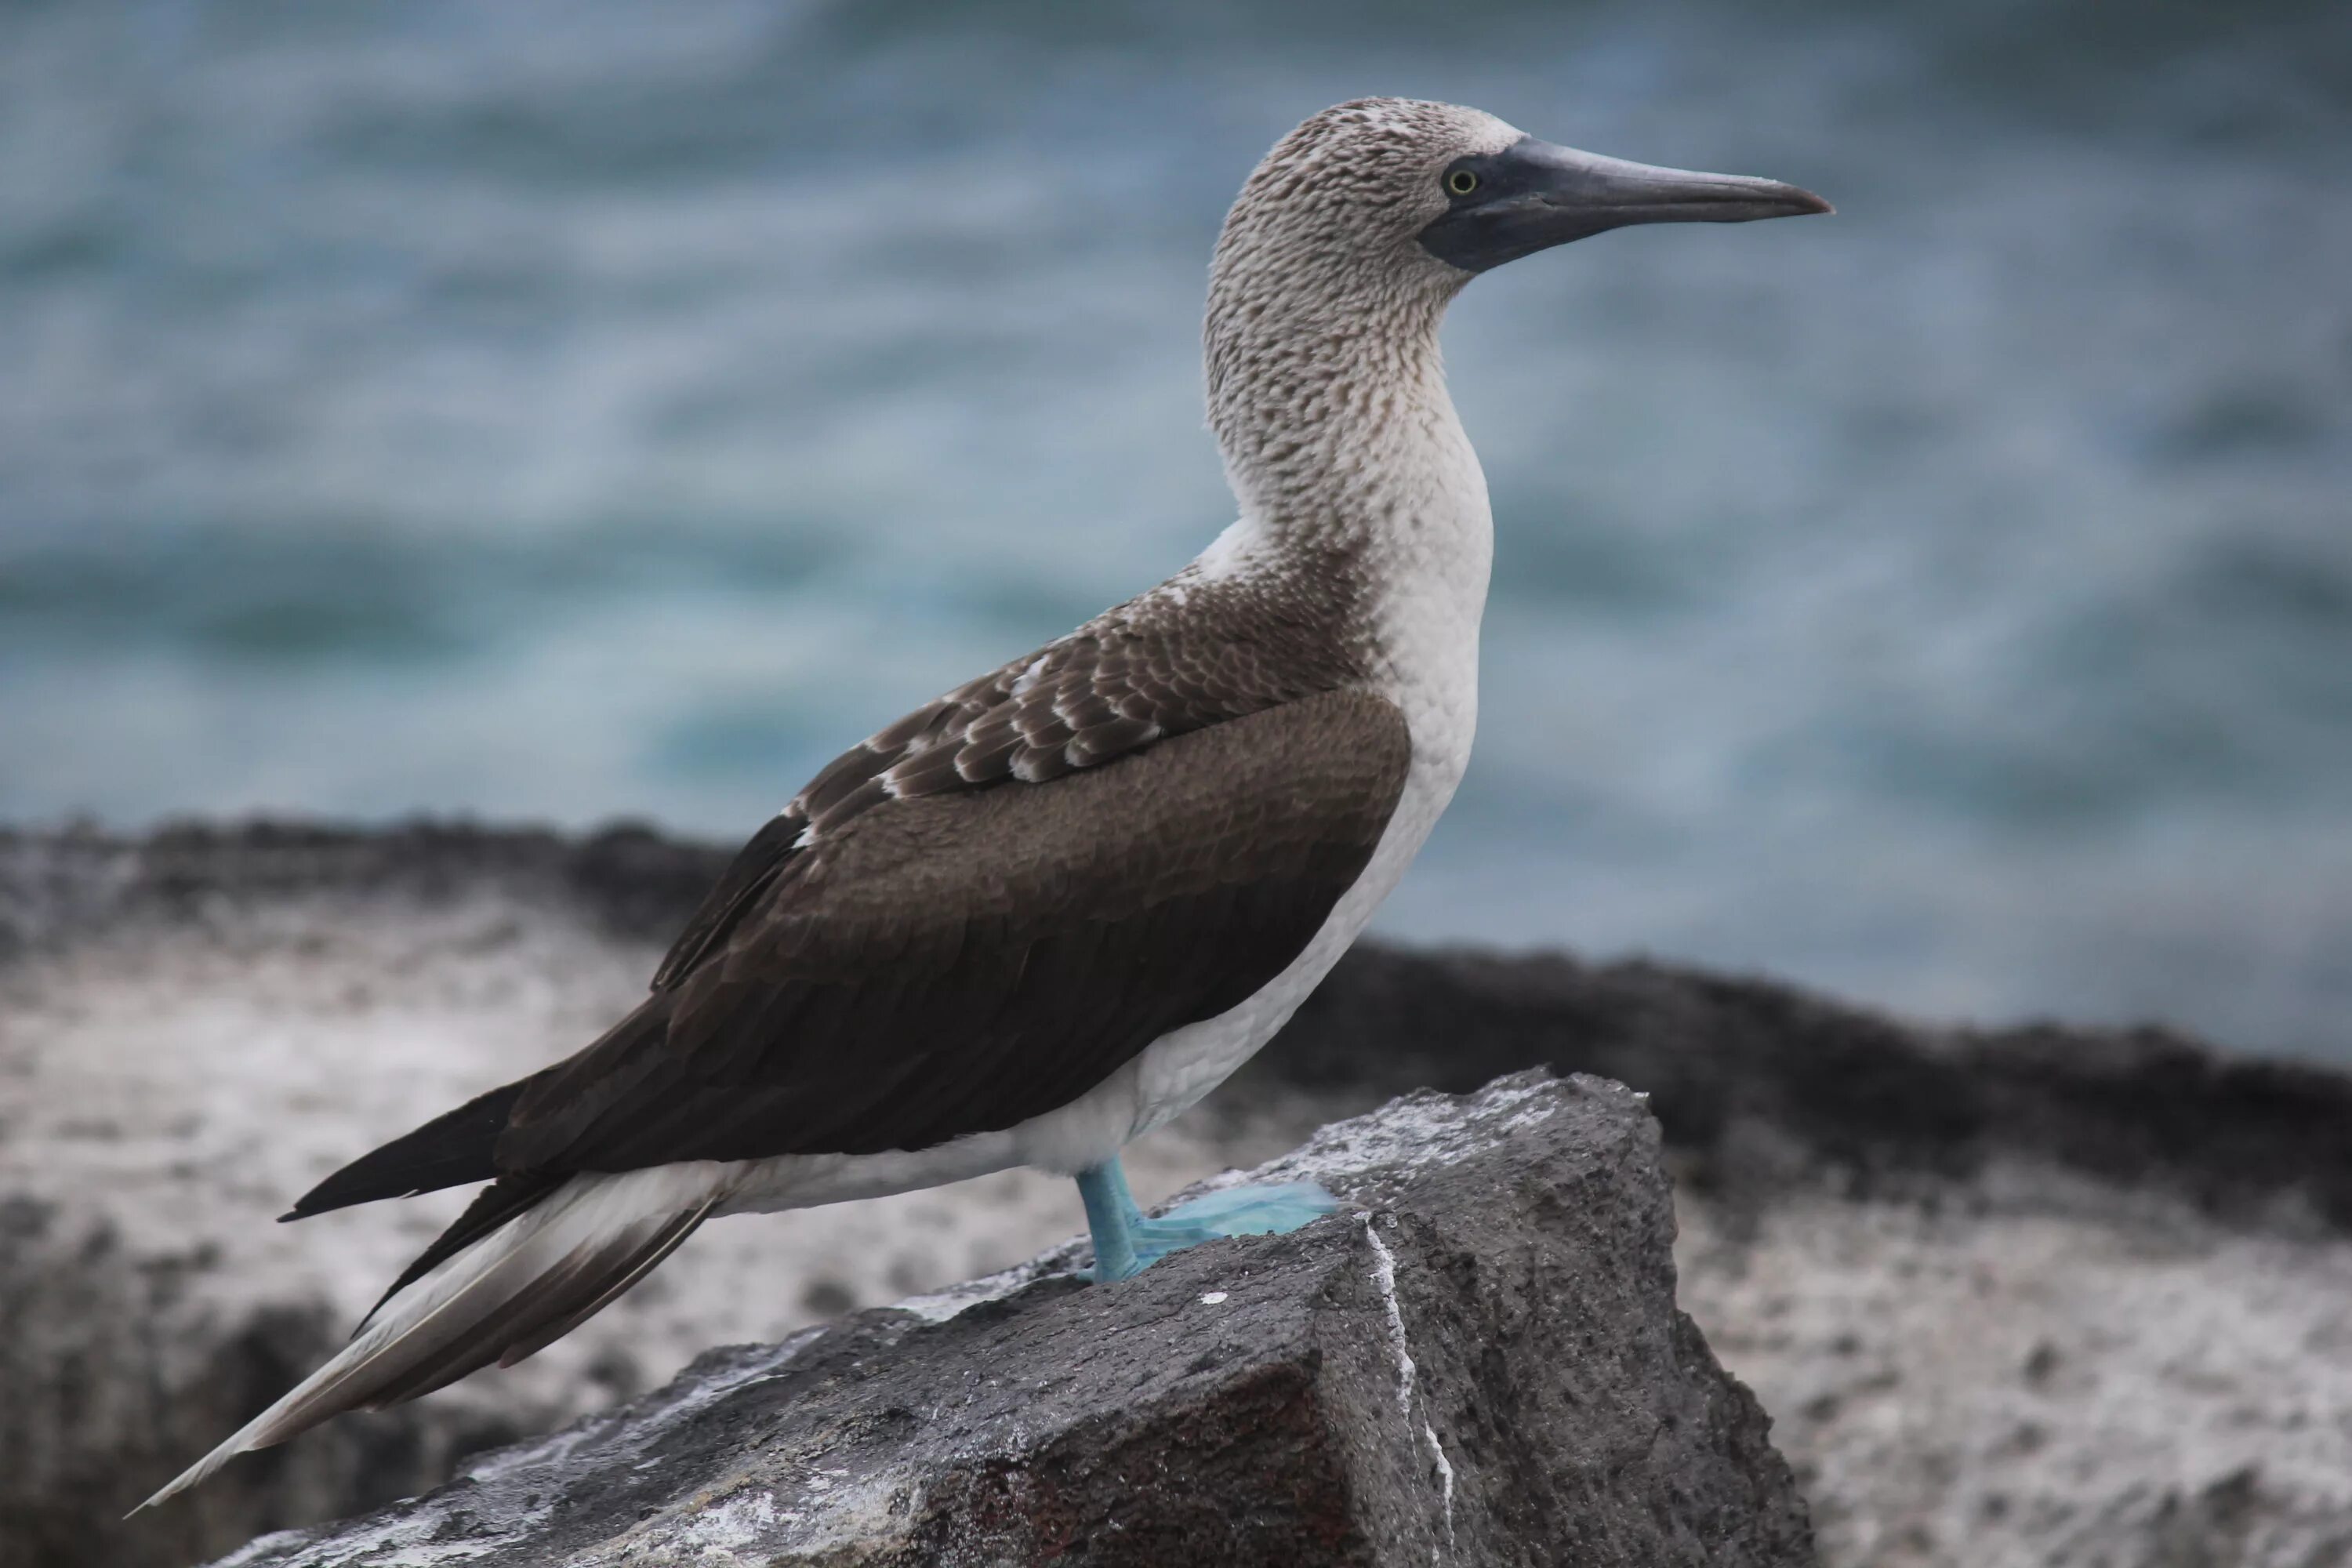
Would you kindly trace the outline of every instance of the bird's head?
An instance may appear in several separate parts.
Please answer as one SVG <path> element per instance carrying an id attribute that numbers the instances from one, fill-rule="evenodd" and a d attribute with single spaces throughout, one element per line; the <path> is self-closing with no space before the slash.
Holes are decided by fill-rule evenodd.
<path id="1" fill-rule="evenodd" d="M 1478 110 L 1420 100 L 1365 98 L 1314 114 L 1275 146 L 1248 179 L 1226 219 L 1213 265 L 1203 343 L 1209 412 L 1237 493 L 1261 515 L 1332 509 L 1335 490 L 1376 478 L 1369 452 L 1394 449 L 1383 420 L 1420 418 L 1411 410 L 1444 397 L 1435 332 L 1446 303 L 1476 274 L 1535 252 L 1616 227 L 1664 222 L 1732 222 L 1831 211 L 1817 195 L 1779 182 L 1640 165 L 1542 142 Z M 1419 388 L 1420 401 L 1391 395 L 1400 388 Z"/>
<path id="2" fill-rule="evenodd" d="M 1362 302 L 1362 290 L 1444 300 L 1475 274 L 1544 249 L 1621 226 L 1669 222 L 1734 222 L 1830 212 L 1829 203 L 1796 186 L 1765 179 L 1699 173 L 1636 163 L 1544 142 L 1476 109 L 1412 100 L 1363 99 L 1335 106 L 1308 118 L 1274 148 L 1251 175 L 1229 215 L 1218 250 L 1219 279 L 1261 285 L 1276 275 L 1307 282 L 1324 298 Z"/>

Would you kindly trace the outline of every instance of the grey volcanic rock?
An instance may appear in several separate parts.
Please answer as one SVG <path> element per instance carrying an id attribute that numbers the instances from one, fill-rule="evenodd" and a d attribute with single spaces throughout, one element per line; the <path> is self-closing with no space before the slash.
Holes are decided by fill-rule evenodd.
<path id="1" fill-rule="evenodd" d="M 1654 964 L 1360 948 L 1235 1082 L 1131 1153 L 1144 1198 L 1291 1148 L 1317 1127 L 1423 1084 L 1459 1092 L 1537 1063 L 1651 1090 L 1675 1184 L 1682 1300 L 1726 1365 L 1758 1392 L 1808 1499 L 1823 1560 L 1840 1568 L 2032 1568 L 2059 1561 L 2127 1568 L 2313 1568 L 2352 1560 L 2352 1079 L 2315 1068 L 2234 1058 L 2158 1030 L 1979 1029 L 1906 1024 L 1773 984 Z M 638 1290 L 540 1357 L 387 1413 L 336 1422 L 125 1525 L 120 1514 L 326 1352 L 462 1194 L 275 1226 L 286 1201 L 354 1152 L 575 1047 L 627 1006 L 725 851 L 625 830 L 583 838 L 428 825 L 367 832 L 269 824 L 122 837 L 0 832 L 0 1562 L 11 1568 L 181 1568 L 267 1531 L 352 1514 L 442 1484 L 468 1456 L 653 1388 L 712 1344 L 766 1342 L 1028 1258 L 1081 1227 L 1070 1183 L 1021 1172 L 890 1200 L 709 1225 Z"/>
<path id="2" fill-rule="evenodd" d="M 554 1563 L 982 1564 L 1063 1560 L 1107 1564 L 1720 1564 L 1756 1568 L 1814 1561 L 1804 1510 L 1753 1397 L 1720 1368 L 1675 1300 L 1674 1217 L 1654 1120 L 1622 1085 L 1527 1073 L 1460 1100 L 1423 1094 L 1331 1129 L 1255 1179 L 1323 1181 L 1350 1206 L 1295 1236 L 1213 1242 L 1108 1288 L 1068 1276 L 1071 1249 L 915 1310 L 874 1310 L 774 1345 L 714 1352 L 658 1394 L 541 1441 L 481 1458 L 446 1489 L 340 1528 L 274 1538 L 226 1561 L 294 1568 L 489 1559 L 519 1568 Z"/>

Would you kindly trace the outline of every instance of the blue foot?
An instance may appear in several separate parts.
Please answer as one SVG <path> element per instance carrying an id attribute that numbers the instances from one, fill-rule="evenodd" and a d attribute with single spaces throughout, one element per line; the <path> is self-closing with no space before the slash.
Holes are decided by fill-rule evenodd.
<path id="1" fill-rule="evenodd" d="M 1097 1260 L 1091 1276 L 1097 1280 L 1128 1279 L 1171 1253 L 1220 1237 L 1287 1233 L 1339 1209 L 1339 1200 L 1316 1184 L 1304 1183 L 1227 1189 L 1205 1194 L 1157 1217 L 1144 1217 L 1130 1196 L 1117 1157 L 1078 1175 Z"/>

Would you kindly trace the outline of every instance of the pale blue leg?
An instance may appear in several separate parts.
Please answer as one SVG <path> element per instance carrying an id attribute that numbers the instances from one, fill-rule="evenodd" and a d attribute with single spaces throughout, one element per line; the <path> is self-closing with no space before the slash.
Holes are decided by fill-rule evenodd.
<path id="1" fill-rule="evenodd" d="M 1231 1188 L 1205 1194 L 1155 1218 L 1143 1216 L 1130 1195 L 1118 1158 L 1114 1158 L 1077 1176 L 1097 1260 L 1092 1276 L 1098 1280 L 1127 1279 L 1170 1253 L 1220 1237 L 1287 1233 L 1339 1209 L 1339 1200 L 1317 1184 L 1306 1183 Z"/>
<path id="2" fill-rule="evenodd" d="M 1097 1261 L 1092 1275 L 1097 1280 L 1126 1279 L 1139 1272 L 1145 1266 L 1135 1251 L 1133 1228 L 1141 1218 L 1129 1191 L 1118 1158 L 1115 1154 L 1108 1163 L 1082 1171 L 1076 1178 L 1087 1219 Z"/>

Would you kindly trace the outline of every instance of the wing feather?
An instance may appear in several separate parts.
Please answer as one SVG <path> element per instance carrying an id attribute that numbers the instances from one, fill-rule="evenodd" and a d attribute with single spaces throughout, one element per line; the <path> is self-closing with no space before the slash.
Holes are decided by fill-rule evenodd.
<path id="1" fill-rule="evenodd" d="M 744 847 L 667 955 L 655 979 L 656 989 L 678 985 L 768 894 L 776 880 L 811 844 L 889 801 L 987 788 L 1010 782 L 1045 783 L 1117 760 L 1172 737 L 1355 685 L 1363 678 L 1352 653 L 1329 638 L 1328 626 L 1276 620 L 1241 637 L 1116 613 L 907 714 L 832 762 Z M 1344 592 L 1334 584 L 1328 609 L 1335 620 L 1344 609 Z"/>
<path id="2" fill-rule="evenodd" d="M 667 1031 L 625 1037 L 541 1076 L 519 1100 L 497 1150 L 501 1169 L 619 1169 L 671 1162 L 919 1148 L 963 1134 L 1008 1127 L 1076 1099 L 1164 1033 L 1239 1005 L 1301 952 L 1370 858 L 1401 792 L 1411 752 L 1401 714 L 1375 696 L 1337 691 L 1193 732 L 1038 790 L 996 790 L 902 799 L 817 842 L 676 988 Z"/>

